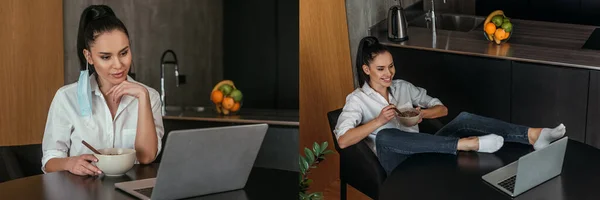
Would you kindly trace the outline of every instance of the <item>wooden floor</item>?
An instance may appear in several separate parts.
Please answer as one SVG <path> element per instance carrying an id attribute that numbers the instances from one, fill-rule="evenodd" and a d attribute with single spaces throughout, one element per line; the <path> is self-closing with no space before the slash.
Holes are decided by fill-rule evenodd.
<path id="1" fill-rule="evenodd" d="M 338 180 L 334 182 L 324 191 L 324 199 L 340 199 L 340 180 Z M 351 186 L 348 185 L 347 190 L 347 200 L 371 200 L 371 198 L 357 190 Z"/>

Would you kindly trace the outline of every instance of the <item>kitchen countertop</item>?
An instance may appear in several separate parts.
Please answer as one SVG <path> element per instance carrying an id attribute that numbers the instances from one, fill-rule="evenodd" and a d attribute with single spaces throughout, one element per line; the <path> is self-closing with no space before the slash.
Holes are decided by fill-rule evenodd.
<path id="1" fill-rule="evenodd" d="M 226 116 L 219 114 L 212 108 L 207 107 L 204 111 L 199 112 L 195 111 L 167 111 L 163 119 L 180 120 L 205 121 L 220 122 L 245 123 L 266 123 L 270 125 L 299 126 L 299 114 L 298 110 L 279 110 L 242 108 L 238 114 L 234 115 Z"/>
<path id="2" fill-rule="evenodd" d="M 497 45 L 484 39 L 483 30 L 478 28 L 468 32 L 452 31 L 437 29 L 437 35 L 433 34 L 431 29 L 411 26 L 408 27 L 409 40 L 402 42 L 389 41 L 387 37 L 387 19 L 370 28 L 370 34 L 378 38 L 382 44 L 387 46 L 435 51 L 512 60 L 569 67 L 600 70 L 600 51 L 585 49 L 581 48 L 597 26 L 557 23 L 511 19 L 514 27 L 513 34 L 506 44 Z"/>

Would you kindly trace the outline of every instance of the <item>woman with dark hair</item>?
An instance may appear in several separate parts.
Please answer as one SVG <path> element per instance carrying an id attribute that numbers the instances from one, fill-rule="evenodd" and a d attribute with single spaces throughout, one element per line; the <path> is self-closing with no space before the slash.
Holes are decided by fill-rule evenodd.
<path id="1" fill-rule="evenodd" d="M 136 163 L 148 164 L 154 161 L 161 149 L 161 142 L 164 132 L 159 94 L 156 90 L 137 82 L 127 75 L 131 66 L 132 60 L 128 31 L 122 22 L 116 16 L 110 7 L 103 5 L 93 5 L 86 8 L 83 12 L 80 19 L 77 42 L 77 53 L 79 57 L 81 70 L 78 82 L 61 87 L 56 93 L 49 110 L 42 145 L 43 156 L 42 161 L 42 169 L 45 173 L 65 170 L 78 175 L 98 175 L 103 173 L 90 162 L 97 162 L 97 158 L 92 155 L 92 151 L 83 145 L 81 141 L 85 141 L 97 149 L 112 148 L 128 148 L 136 150 Z"/>
<path id="2" fill-rule="evenodd" d="M 394 108 L 400 108 L 417 106 L 420 111 L 420 118 L 432 119 L 447 116 L 447 109 L 439 99 L 428 96 L 425 89 L 416 86 L 404 80 L 393 80 L 395 72 L 395 67 L 392 56 L 388 50 L 373 37 L 364 37 L 358 47 L 356 67 L 359 74 L 359 82 L 362 86 L 347 96 L 345 105 L 336 125 L 335 132 L 338 143 L 341 148 L 345 148 L 364 139 L 371 148 L 388 174 L 400 163 L 412 154 L 421 153 L 438 153 L 455 154 L 459 151 L 474 151 L 491 153 L 500 149 L 505 141 L 532 145 L 536 150 L 543 148 L 553 141 L 563 136 L 567 130 L 562 123 L 557 128 L 531 128 L 463 112 L 433 135 L 419 132 L 418 124 L 408 128 L 399 123 L 395 123 L 396 112 Z"/>

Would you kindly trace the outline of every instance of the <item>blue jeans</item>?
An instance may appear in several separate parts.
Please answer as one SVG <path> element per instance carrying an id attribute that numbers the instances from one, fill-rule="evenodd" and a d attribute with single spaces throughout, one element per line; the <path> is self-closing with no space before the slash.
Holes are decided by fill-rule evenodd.
<path id="1" fill-rule="evenodd" d="M 394 169 L 397 166 L 409 156 L 418 153 L 439 153 L 452 154 L 456 155 L 458 140 L 463 137 L 476 136 L 481 136 L 491 134 L 495 134 L 503 137 L 506 142 L 514 142 L 526 144 L 530 144 L 528 138 L 528 127 L 509 123 L 499 120 L 480 116 L 465 112 L 462 112 L 454 119 L 442 128 L 434 135 L 423 133 L 417 133 L 407 132 L 394 128 L 390 128 L 379 131 L 376 137 L 376 150 L 379 161 L 389 175 Z"/>

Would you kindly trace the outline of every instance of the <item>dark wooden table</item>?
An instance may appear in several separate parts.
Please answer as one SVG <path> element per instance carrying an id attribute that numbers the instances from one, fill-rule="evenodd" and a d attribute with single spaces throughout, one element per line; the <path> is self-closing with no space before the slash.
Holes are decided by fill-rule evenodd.
<path id="1" fill-rule="evenodd" d="M 534 150 L 530 147 L 522 144 L 506 143 L 501 150 L 493 154 L 487 154 L 471 152 L 461 152 L 458 156 L 439 154 L 424 154 L 414 155 L 398 166 L 387 179 L 381 188 L 380 199 L 418 199 L 422 200 L 433 199 L 437 200 L 446 199 L 458 199 L 462 200 L 473 199 L 481 200 L 512 199 L 512 198 L 496 189 L 482 180 L 481 176 L 516 160 L 521 156 Z M 600 150 L 576 141 L 569 140 L 565 157 L 562 174 L 514 198 L 515 199 L 546 199 L 551 200 L 574 199 L 579 200 L 600 199 Z"/>
<path id="2" fill-rule="evenodd" d="M 74 199 L 100 199 L 104 200 L 121 199 L 136 199 L 136 198 L 114 187 L 114 183 L 155 177 L 158 170 L 158 164 L 151 165 L 135 165 L 126 175 L 119 177 L 109 177 L 105 176 L 93 177 L 85 177 L 73 175 L 68 172 L 59 172 L 40 175 L 0 183 L 0 199 L 54 199 L 59 200 Z M 241 190 L 197 197 L 191 199 L 231 199 L 227 196 L 239 196 L 229 194 L 236 193 L 245 193 L 248 199 L 298 199 L 298 173 L 282 170 L 253 167 L 245 188 Z"/>

